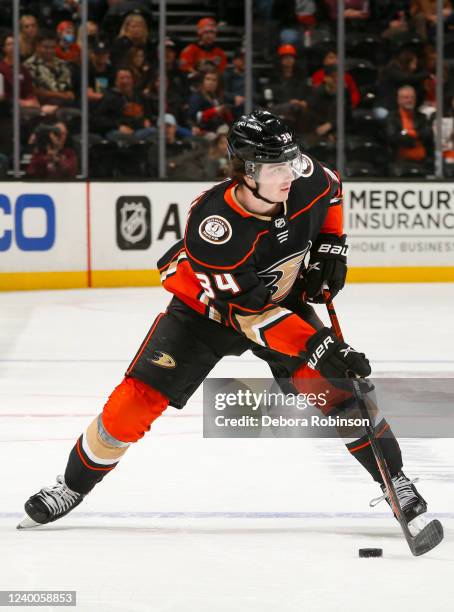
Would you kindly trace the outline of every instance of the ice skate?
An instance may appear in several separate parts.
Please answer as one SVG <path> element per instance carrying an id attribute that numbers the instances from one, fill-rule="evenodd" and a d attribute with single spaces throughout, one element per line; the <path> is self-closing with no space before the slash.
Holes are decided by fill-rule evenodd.
<path id="1" fill-rule="evenodd" d="M 427 519 L 423 516 L 427 509 L 427 503 L 419 493 L 413 484 L 420 479 L 416 478 L 412 480 L 408 479 L 402 471 L 399 471 L 392 479 L 401 507 L 409 526 L 412 535 L 416 535 L 420 531 L 427 525 Z M 385 499 L 391 507 L 390 501 L 385 491 L 385 485 L 380 485 L 384 494 L 382 496 L 372 499 L 369 505 L 373 507 Z"/>
<path id="2" fill-rule="evenodd" d="M 73 491 L 67 487 L 63 475 L 57 476 L 57 484 L 51 487 L 46 487 L 30 497 L 24 506 L 26 514 L 17 527 L 17 529 L 27 529 L 43 525 L 57 520 L 67 514 L 83 501 L 85 495 Z"/>

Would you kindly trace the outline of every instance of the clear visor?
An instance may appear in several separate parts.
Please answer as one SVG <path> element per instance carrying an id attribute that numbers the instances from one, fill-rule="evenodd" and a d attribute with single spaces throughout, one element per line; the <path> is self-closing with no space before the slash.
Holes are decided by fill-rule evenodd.
<path id="1" fill-rule="evenodd" d="M 290 182 L 302 176 L 305 167 L 302 155 L 299 153 L 292 161 L 277 163 L 258 163 L 250 161 L 245 161 L 245 172 L 247 176 L 262 184 L 274 184 Z"/>

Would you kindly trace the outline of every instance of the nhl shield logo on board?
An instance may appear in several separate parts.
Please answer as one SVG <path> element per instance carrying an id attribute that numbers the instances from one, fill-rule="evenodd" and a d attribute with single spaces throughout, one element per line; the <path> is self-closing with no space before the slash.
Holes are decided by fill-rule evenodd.
<path id="1" fill-rule="evenodd" d="M 147 197 L 143 196 L 122 196 L 117 201 L 117 243 L 120 249 L 125 250 L 140 250 L 147 249 L 151 243 L 151 207 L 150 202 Z"/>

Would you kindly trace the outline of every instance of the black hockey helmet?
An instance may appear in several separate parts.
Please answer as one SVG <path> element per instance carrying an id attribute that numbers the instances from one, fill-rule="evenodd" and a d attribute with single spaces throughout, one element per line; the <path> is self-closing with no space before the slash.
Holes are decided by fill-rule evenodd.
<path id="1" fill-rule="evenodd" d="M 255 110 L 250 114 L 241 116 L 232 126 L 228 134 L 228 148 L 231 158 L 236 157 L 244 161 L 259 163 L 279 163 L 292 161 L 300 155 L 300 150 L 290 130 L 280 118 L 266 110 Z"/>

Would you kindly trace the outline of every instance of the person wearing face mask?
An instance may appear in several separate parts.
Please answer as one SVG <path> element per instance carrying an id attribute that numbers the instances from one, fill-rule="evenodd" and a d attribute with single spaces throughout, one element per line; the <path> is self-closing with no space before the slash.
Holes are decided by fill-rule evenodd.
<path id="1" fill-rule="evenodd" d="M 58 58 L 73 64 L 78 64 L 80 61 L 80 48 L 76 41 L 74 24 L 70 21 L 63 21 L 58 24 L 57 29 L 58 42 L 56 49 L 56 55 Z"/>

